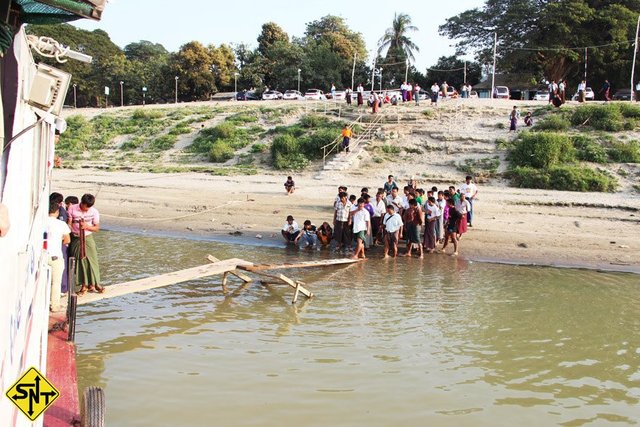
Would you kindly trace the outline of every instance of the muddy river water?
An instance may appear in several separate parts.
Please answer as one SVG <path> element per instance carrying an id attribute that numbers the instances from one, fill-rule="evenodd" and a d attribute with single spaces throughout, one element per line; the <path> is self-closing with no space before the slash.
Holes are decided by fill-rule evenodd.
<path id="1" fill-rule="evenodd" d="M 291 305 L 291 288 L 255 285 L 239 290 L 240 282 L 232 282 L 228 294 L 222 293 L 219 276 L 102 301 L 79 307 L 77 333 L 79 386 L 100 385 L 107 394 L 107 426 L 118 426 L 516 426 L 636 424 L 640 421 L 640 276 L 577 270 L 475 263 L 442 255 L 386 262 L 377 258 L 352 266 L 286 271 L 287 275 L 306 282 L 317 297 Z M 102 231 L 97 236 L 105 285 L 207 263 L 204 256 L 211 253 L 220 259 L 234 257 L 260 262 L 322 259 L 330 255 L 323 252 L 301 251 Z"/>

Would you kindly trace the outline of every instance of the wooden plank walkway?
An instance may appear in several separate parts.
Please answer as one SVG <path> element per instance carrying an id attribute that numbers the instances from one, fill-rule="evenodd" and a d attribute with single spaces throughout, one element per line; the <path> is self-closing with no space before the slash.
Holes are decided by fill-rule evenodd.
<path id="1" fill-rule="evenodd" d="M 306 261 L 294 263 L 270 264 L 261 264 L 239 265 L 238 269 L 244 270 L 249 272 L 263 270 L 287 269 L 294 268 L 299 268 L 320 267 L 356 263 L 362 261 L 362 259 L 355 260 L 350 258 L 341 258 L 339 259 L 335 259 L 315 261 Z"/>
<path id="2" fill-rule="evenodd" d="M 264 270 L 274 270 L 296 268 L 320 267 L 351 264 L 361 261 L 345 258 L 338 259 L 277 264 L 256 264 L 237 258 L 220 260 L 210 255 L 206 258 L 212 263 L 204 265 L 118 284 L 107 286 L 104 293 L 88 293 L 78 297 L 77 305 L 83 305 L 110 298 L 167 286 L 204 277 L 223 274 L 222 287 L 225 292 L 229 274 L 234 275 L 246 283 L 250 283 L 252 279 L 238 270 L 244 271 L 268 278 L 270 283 L 286 284 L 294 289 L 293 304 L 297 301 L 298 294 L 300 293 L 309 298 L 313 297 L 313 293 L 304 288 L 305 283 L 291 279 L 281 274 L 275 275 L 264 273 Z"/>
<path id="3" fill-rule="evenodd" d="M 105 292 L 101 294 L 97 293 L 88 293 L 78 297 L 78 305 L 82 305 L 109 298 L 120 296 L 131 293 L 144 291 L 209 276 L 227 273 L 235 270 L 239 267 L 252 265 L 252 263 L 240 259 L 234 258 L 196 267 L 122 283 L 105 287 Z"/>

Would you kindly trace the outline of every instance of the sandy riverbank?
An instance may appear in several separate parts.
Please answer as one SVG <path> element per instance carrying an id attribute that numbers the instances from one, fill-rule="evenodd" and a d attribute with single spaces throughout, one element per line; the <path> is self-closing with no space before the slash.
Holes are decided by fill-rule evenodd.
<path id="1" fill-rule="evenodd" d="M 103 225 L 132 229 L 165 231 L 197 236 L 236 236 L 239 242 L 253 239 L 258 243 L 276 243 L 281 241 L 279 231 L 289 213 L 301 224 L 307 218 L 317 225 L 332 218 L 332 204 L 337 185 L 344 184 L 355 190 L 363 186 L 374 188 L 381 187 L 387 173 L 394 173 L 404 179 L 401 170 L 370 170 L 365 174 L 338 173 L 322 180 L 314 180 L 314 174 L 307 173 L 296 176 L 297 192 L 291 196 L 284 194 L 283 183 L 286 177 L 279 173 L 266 173 L 250 176 L 220 177 L 194 173 L 176 174 L 161 174 L 55 169 L 51 188 L 66 195 L 98 194 L 96 207 L 101 211 Z M 593 268 L 640 273 L 640 196 L 623 194 L 581 193 L 509 188 L 499 184 L 480 185 L 473 228 L 462 239 L 460 251 L 462 257 L 473 260 L 499 261 L 520 263 Z M 425 187 L 450 185 L 426 179 L 420 184 Z M 462 175 L 450 183 L 459 186 L 463 179 Z"/>

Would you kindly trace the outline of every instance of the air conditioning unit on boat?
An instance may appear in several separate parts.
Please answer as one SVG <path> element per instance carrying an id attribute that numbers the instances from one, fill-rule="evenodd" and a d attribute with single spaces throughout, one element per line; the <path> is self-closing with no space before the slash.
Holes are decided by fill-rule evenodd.
<path id="1" fill-rule="evenodd" d="M 43 110 L 56 116 L 60 115 L 64 102 L 71 78 L 71 74 L 44 64 L 38 64 L 37 72 L 32 83 L 29 95 L 29 104 L 39 109 Z"/>

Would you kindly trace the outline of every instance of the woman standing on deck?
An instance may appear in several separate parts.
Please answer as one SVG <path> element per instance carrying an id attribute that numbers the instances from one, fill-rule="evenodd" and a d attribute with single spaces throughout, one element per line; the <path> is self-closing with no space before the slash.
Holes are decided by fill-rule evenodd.
<path id="1" fill-rule="evenodd" d="M 77 268 L 75 278 L 75 285 L 82 285 L 77 294 L 82 295 L 88 291 L 101 293 L 105 290 L 100 284 L 100 272 L 99 268 L 97 248 L 92 234 L 100 230 L 99 211 L 93 207 L 96 198 L 90 194 L 84 194 L 81 199 L 79 204 L 73 205 L 68 210 L 69 217 L 68 221 L 72 231 L 69 249 L 70 256 L 76 257 L 76 264 Z M 84 250 L 81 246 L 81 234 L 84 234 Z M 84 258 L 80 257 L 84 254 Z"/>

